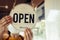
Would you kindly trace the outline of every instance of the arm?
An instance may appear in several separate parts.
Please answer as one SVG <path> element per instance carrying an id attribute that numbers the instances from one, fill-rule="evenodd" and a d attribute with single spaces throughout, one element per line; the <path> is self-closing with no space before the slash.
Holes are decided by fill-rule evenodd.
<path id="1" fill-rule="evenodd" d="M 0 21 L 0 40 L 2 40 L 3 33 L 5 32 L 7 27 L 11 22 L 12 20 L 10 16 L 7 16 L 3 17 Z"/>

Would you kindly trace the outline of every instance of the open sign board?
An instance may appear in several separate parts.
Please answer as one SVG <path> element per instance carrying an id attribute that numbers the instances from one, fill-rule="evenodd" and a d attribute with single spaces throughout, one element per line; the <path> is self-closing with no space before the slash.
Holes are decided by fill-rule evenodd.
<path id="1" fill-rule="evenodd" d="M 20 30 L 20 27 L 27 27 L 31 28 L 35 26 L 36 20 L 36 14 L 34 10 L 33 11 L 33 7 L 27 4 L 20 4 L 16 6 L 11 10 L 10 15 L 12 18 L 13 19 L 12 22 L 13 27 L 14 27 L 19 30 Z"/>

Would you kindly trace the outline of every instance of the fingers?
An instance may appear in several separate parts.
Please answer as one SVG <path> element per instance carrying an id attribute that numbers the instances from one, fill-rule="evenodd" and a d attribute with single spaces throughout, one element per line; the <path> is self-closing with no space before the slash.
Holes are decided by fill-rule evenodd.
<path id="1" fill-rule="evenodd" d="M 1 24 L 6 21 L 5 20 L 3 17 L 0 21 L 0 25 Z"/>
<path id="2" fill-rule="evenodd" d="M 7 22 L 12 18 L 10 16 L 6 16 L 4 17 L 0 20 L 1 22 L 0 21 L 1 24 L 5 22 L 6 20 Z"/>
<path id="3" fill-rule="evenodd" d="M 5 18 L 4 16 L 6 23 L 11 23 L 12 21 L 12 20 L 11 16 L 6 16 Z"/>
<path id="4" fill-rule="evenodd" d="M 4 33 L 3 36 L 4 39 L 6 39 L 10 36 L 9 35 L 8 33 Z"/>
<path id="5" fill-rule="evenodd" d="M 4 27 L 0 27 L 0 33 L 1 35 L 3 31 L 4 33 Z"/>
<path id="6" fill-rule="evenodd" d="M 27 27 L 26 32 L 27 36 L 29 40 L 32 40 L 32 34 L 31 36 L 32 33 L 30 29 L 28 28 Z"/>
<path id="7" fill-rule="evenodd" d="M 26 33 L 26 29 L 25 31 L 24 34 L 25 32 L 24 39 L 25 40 L 29 40 L 29 37 L 27 31 Z"/>
<path id="8" fill-rule="evenodd" d="M 27 28 L 27 32 L 32 35 L 30 36 L 33 37 L 33 34 L 30 28 Z"/>
<path id="9" fill-rule="evenodd" d="M 10 16 L 7 16 L 3 17 L 0 21 L 0 27 L 4 26 L 12 22 L 12 18 Z"/>
<path id="10" fill-rule="evenodd" d="M 10 24 L 6 24 L 4 27 L 4 32 L 7 33 L 8 33 L 8 28 L 6 27 Z"/>
<path id="11" fill-rule="evenodd" d="M 28 40 L 32 40 L 33 36 L 32 38 L 32 32 L 28 27 L 25 31 L 25 38 L 23 39 Z"/>
<path id="12" fill-rule="evenodd" d="M 7 31 L 7 27 L 11 22 L 12 20 L 10 16 L 7 16 L 3 17 L 0 21 L 0 33 Z"/>

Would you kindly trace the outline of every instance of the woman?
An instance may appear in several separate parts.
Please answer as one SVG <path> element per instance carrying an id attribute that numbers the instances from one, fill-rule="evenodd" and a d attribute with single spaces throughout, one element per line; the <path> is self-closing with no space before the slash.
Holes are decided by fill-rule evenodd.
<path id="1" fill-rule="evenodd" d="M 17 34 L 12 34 L 11 36 L 8 32 L 7 26 L 12 23 L 12 18 L 10 16 L 6 16 L 1 19 L 0 20 L 0 40 L 28 40 L 32 40 L 32 33 L 30 29 L 29 28 L 25 28 L 27 29 L 24 31 L 24 37 L 21 36 Z M 23 38 L 24 38 L 25 39 L 23 39 Z"/>

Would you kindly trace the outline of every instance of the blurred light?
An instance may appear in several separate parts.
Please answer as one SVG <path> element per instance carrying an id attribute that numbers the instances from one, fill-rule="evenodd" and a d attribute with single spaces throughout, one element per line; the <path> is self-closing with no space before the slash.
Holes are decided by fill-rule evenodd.
<path id="1" fill-rule="evenodd" d="M 8 9 L 8 6 L 6 4 L 5 8 Z"/>

